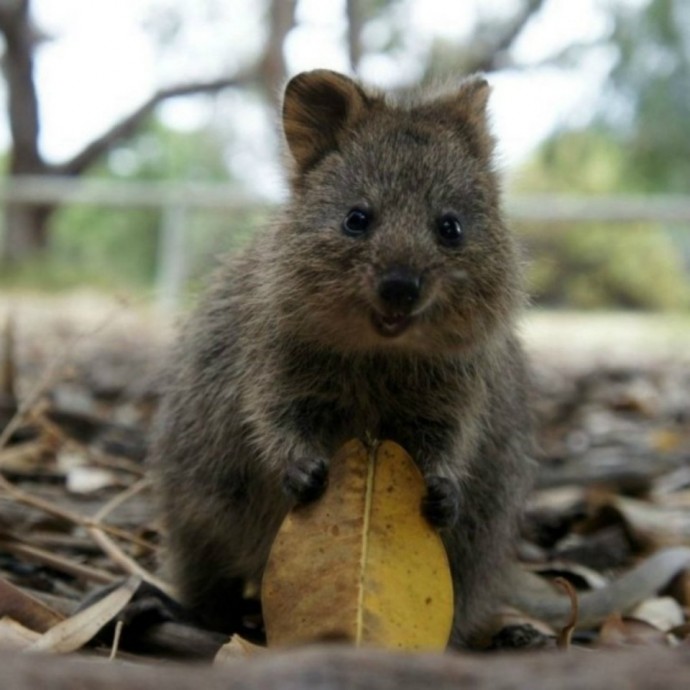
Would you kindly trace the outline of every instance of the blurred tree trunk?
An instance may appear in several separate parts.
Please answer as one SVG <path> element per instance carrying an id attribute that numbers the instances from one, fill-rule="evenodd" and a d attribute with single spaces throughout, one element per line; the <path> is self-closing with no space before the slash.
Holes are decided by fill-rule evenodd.
<path id="1" fill-rule="evenodd" d="M 7 84 L 9 124 L 12 142 L 9 158 L 8 173 L 12 176 L 46 174 L 47 170 L 38 149 L 39 125 L 38 103 L 33 76 L 33 59 L 35 47 L 39 39 L 30 22 L 28 0 L 0 0 L 0 30 L 5 40 L 5 52 L 3 58 L 3 68 Z M 5 235 L 2 255 L 4 260 L 10 262 L 16 261 L 45 247 L 47 240 L 46 222 L 51 212 L 51 207 L 35 207 L 8 203 L 5 213 Z"/>
<path id="2" fill-rule="evenodd" d="M 524 0 L 513 16 L 500 25 L 490 24 L 478 27 L 477 31 L 479 38 L 475 47 L 469 51 L 471 55 L 466 68 L 470 72 L 486 72 L 495 71 L 507 63 L 506 55 L 515 43 L 534 16 L 540 12 L 547 0 Z"/>
<path id="3" fill-rule="evenodd" d="M 363 54 L 363 47 L 361 37 L 364 24 L 364 20 L 362 4 L 361 0 L 346 0 L 347 39 L 348 54 L 351 71 L 355 74 L 358 74 L 360 64 Z"/>
<path id="4" fill-rule="evenodd" d="M 11 138 L 8 173 L 11 178 L 32 175 L 56 175 L 74 177 L 81 175 L 96 163 L 117 143 L 133 136 L 161 101 L 171 98 L 203 93 L 212 94 L 231 86 L 242 86 L 257 79 L 275 94 L 285 79 L 285 64 L 282 50 L 285 37 L 294 24 L 295 0 L 272 0 L 270 31 L 264 54 L 259 63 L 248 70 L 234 75 L 213 80 L 181 84 L 157 91 L 128 115 L 90 142 L 70 159 L 58 164 L 49 163 L 43 158 L 39 146 L 40 121 L 38 96 L 34 80 L 34 54 L 41 37 L 31 21 L 31 0 L 0 0 L 0 34 L 4 39 L 3 69 L 7 85 L 8 96 L 7 101 Z M 13 203 L 6 205 L 4 212 L 5 231 L 0 249 L 0 262 L 11 266 L 46 249 L 49 238 L 49 220 L 59 206 L 52 204 Z"/>
<path id="5" fill-rule="evenodd" d="M 285 39 L 295 24 L 295 14 L 298 0 L 271 0 L 268 6 L 268 22 L 269 32 L 263 57 L 259 65 L 259 76 L 261 85 L 267 94 L 271 103 L 277 107 L 280 102 L 282 89 L 286 80 L 287 72 L 284 51 Z"/>
<path id="6" fill-rule="evenodd" d="M 512 16 L 499 20 L 492 17 L 479 22 L 475 28 L 470 43 L 466 45 L 445 45 L 440 53 L 432 53 L 427 64 L 423 81 L 430 82 L 440 74 L 447 73 L 470 74 L 477 72 L 485 73 L 516 66 L 511 60 L 510 55 L 511 50 L 536 15 L 540 13 L 547 0 L 523 0 L 516 6 Z"/>

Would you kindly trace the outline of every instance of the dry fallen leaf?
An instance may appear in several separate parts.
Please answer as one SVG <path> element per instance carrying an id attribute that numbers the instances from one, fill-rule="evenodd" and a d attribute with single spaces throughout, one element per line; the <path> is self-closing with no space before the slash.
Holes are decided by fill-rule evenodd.
<path id="1" fill-rule="evenodd" d="M 0 579 L 0 617 L 8 616 L 18 623 L 38 633 L 43 633 L 64 619 L 62 615 L 37 599 L 27 594 L 4 579 Z"/>
<path id="2" fill-rule="evenodd" d="M 386 440 L 370 451 L 361 441 L 353 440 L 344 445 L 331 462 L 329 487 L 321 501 L 294 510 L 284 522 L 276 538 L 263 580 L 262 599 L 268 645 L 280 645 L 326 639 L 345 640 L 356 644 L 402 649 L 443 649 L 447 643 L 453 618 L 453 591 L 447 556 L 440 537 L 421 514 L 420 507 L 426 489 L 423 477 L 409 455 L 396 444 Z"/>
<path id="3" fill-rule="evenodd" d="M 617 613 L 608 617 L 601 626 L 598 645 L 604 647 L 649 646 L 653 645 L 665 647 L 669 646 L 668 636 L 653 626 L 642 621 L 623 618 Z"/>
<path id="4" fill-rule="evenodd" d="M 0 651 L 20 651 L 29 647 L 40 637 L 40 633 L 36 632 L 16 621 L 7 615 L 0 618 Z"/>
<path id="5" fill-rule="evenodd" d="M 46 468 L 49 457 L 48 449 L 43 439 L 39 439 L 15 444 L 0 450 L 0 467 L 4 472 L 22 474 L 39 473 Z"/>
<path id="6" fill-rule="evenodd" d="M 628 617 L 645 623 L 663 632 L 667 632 L 671 629 L 683 624 L 684 620 L 683 610 L 679 603 L 671 597 L 666 596 L 647 599 L 629 612 Z"/>
<path id="7" fill-rule="evenodd" d="M 639 543 L 643 544 L 650 550 L 656 549 L 668 546 L 683 545 L 690 543 L 690 515 L 686 509 L 668 508 L 632 498 L 620 496 L 612 496 L 607 505 L 615 510 L 621 516 L 630 532 Z"/>
<path id="8" fill-rule="evenodd" d="M 66 474 L 66 487 L 68 492 L 75 494 L 80 494 L 85 495 L 118 485 L 117 477 L 114 472 L 97 467 L 75 466 L 70 469 Z"/>
<path id="9" fill-rule="evenodd" d="M 239 658 L 248 658 L 254 655 L 266 652 L 266 648 L 252 643 L 235 633 L 227 643 L 222 646 L 217 652 L 213 664 L 220 665 L 235 661 Z"/>
<path id="10" fill-rule="evenodd" d="M 33 644 L 26 649 L 30 652 L 68 653 L 79 649 L 90 640 L 127 605 L 141 583 L 141 578 L 134 576 L 129 578 L 120 586 L 93 604 L 53 627 L 44 634 Z"/>

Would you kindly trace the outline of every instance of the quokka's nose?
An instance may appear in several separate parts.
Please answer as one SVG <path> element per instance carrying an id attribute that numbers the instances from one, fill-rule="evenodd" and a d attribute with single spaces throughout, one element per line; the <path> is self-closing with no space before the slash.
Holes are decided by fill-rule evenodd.
<path id="1" fill-rule="evenodd" d="M 390 270 L 381 277 L 378 284 L 378 295 L 382 301 L 389 309 L 404 313 L 409 313 L 420 296 L 421 290 L 421 277 L 407 269 L 395 268 Z"/>

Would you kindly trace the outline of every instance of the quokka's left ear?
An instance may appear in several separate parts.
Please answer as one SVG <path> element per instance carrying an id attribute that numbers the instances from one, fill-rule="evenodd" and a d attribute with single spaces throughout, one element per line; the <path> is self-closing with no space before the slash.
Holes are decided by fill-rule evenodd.
<path id="1" fill-rule="evenodd" d="M 339 141 L 346 132 L 366 115 L 371 100 L 360 86 L 347 76 L 328 70 L 320 69 L 301 73 L 292 78 L 286 87 L 283 105 L 283 126 L 288 146 L 297 167 L 299 173 L 304 173 L 321 159 L 327 153 L 338 148 Z"/>

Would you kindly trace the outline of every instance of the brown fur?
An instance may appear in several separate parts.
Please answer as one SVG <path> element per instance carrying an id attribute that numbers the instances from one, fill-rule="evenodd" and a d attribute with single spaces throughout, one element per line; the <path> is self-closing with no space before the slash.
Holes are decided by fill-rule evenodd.
<path id="1" fill-rule="evenodd" d="M 278 222 L 257 236 L 247 251 L 219 271 L 214 285 L 183 333 L 160 416 L 153 456 L 169 538 L 170 565 L 185 601 L 218 627 L 229 624 L 232 600 L 245 578 L 260 578 L 274 534 L 292 504 L 281 487 L 286 471 L 317 458 L 327 458 L 350 437 L 396 440 L 413 456 L 429 481 L 443 476 L 456 493 L 460 517 L 441 531 L 451 559 L 457 601 L 453 641 L 460 644 L 493 605 L 531 474 L 531 435 L 525 369 L 512 324 L 523 299 L 515 241 L 502 220 L 485 112 L 489 86 L 480 78 L 469 79 L 449 94 L 396 105 L 339 74 L 320 70 L 296 76 L 286 87 L 283 127 L 293 160 L 292 198 Z M 384 337 L 372 324 L 373 314 L 387 313 L 376 286 L 389 268 L 401 266 L 422 278 L 422 289 L 409 326 L 396 337 Z M 433 231 L 437 217 L 451 210 L 459 215 L 465 239 L 459 248 L 442 247 Z M 350 208 L 365 206 L 374 218 L 366 237 L 348 237 L 340 227 Z"/>

